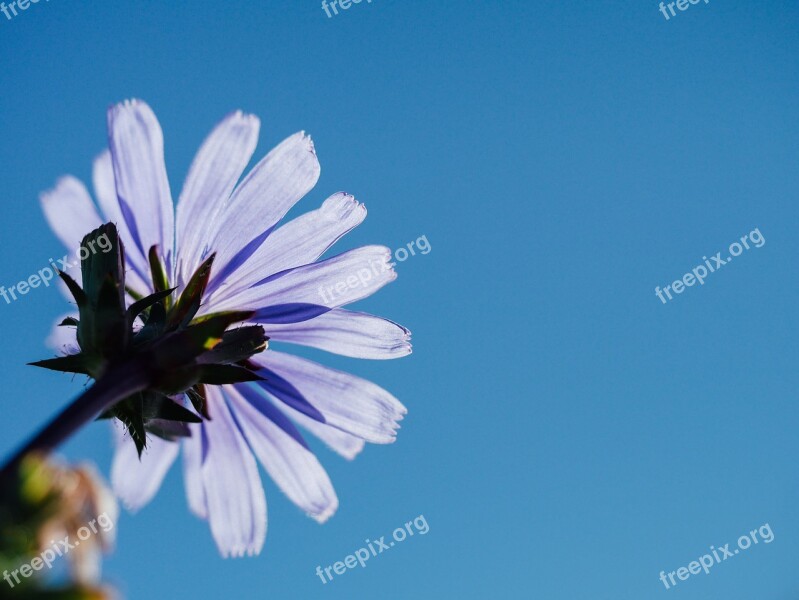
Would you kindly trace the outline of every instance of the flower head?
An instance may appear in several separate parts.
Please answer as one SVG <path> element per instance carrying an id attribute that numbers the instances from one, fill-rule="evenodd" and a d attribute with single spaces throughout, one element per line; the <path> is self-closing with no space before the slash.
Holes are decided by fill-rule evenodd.
<path id="1" fill-rule="evenodd" d="M 161 383 L 155 391 L 179 401 L 175 393 L 185 391 L 197 412 L 197 423 L 185 423 L 182 436 L 165 435 L 149 422 L 147 448 L 141 456 L 119 428 L 115 429 L 118 445 L 112 469 L 113 488 L 131 510 L 139 509 L 151 499 L 182 447 L 187 497 L 191 511 L 208 521 L 220 551 L 226 556 L 259 553 L 266 533 L 266 504 L 255 458 L 295 504 L 321 523 L 334 514 L 339 502 L 328 477 L 296 425 L 317 436 L 348 460 L 360 452 L 365 442 L 391 443 L 406 409 L 395 397 L 371 382 L 292 355 L 261 347 L 256 330 L 271 341 L 304 345 L 355 358 L 388 359 L 410 354 L 409 332 L 398 324 L 369 314 L 347 310 L 342 307 L 366 297 L 395 279 L 388 247 L 367 246 L 318 260 L 337 240 L 364 220 L 367 210 L 350 195 L 337 192 L 319 208 L 278 226 L 283 216 L 317 183 L 319 166 L 312 142 L 304 133 L 294 134 L 271 151 L 240 181 L 255 149 L 259 127 L 257 118 L 237 111 L 223 120 L 203 143 L 190 169 L 174 213 L 164 161 L 162 132 L 152 110 L 140 101 L 129 101 L 110 108 L 108 118 L 110 149 L 95 161 L 93 179 L 102 218 L 82 183 L 67 176 L 41 198 L 49 225 L 69 248 L 76 248 L 86 230 L 100 227 L 105 219 L 116 224 L 123 249 L 127 311 L 142 299 L 155 296 L 140 330 L 128 323 L 133 340 L 147 328 L 153 309 L 168 314 L 158 318 L 178 329 L 157 331 L 157 338 L 189 329 L 219 314 L 238 314 L 245 326 L 226 332 L 227 338 L 205 355 L 196 355 L 188 376 L 170 389 Z M 249 383 L 223 376 L 196 378 L 196 366 L 207 360 L 216 365 L 234 365 L 254 376 Z M 76 354 L 75 332 L 62 326 L 52 338 L 67 355 Z"/>

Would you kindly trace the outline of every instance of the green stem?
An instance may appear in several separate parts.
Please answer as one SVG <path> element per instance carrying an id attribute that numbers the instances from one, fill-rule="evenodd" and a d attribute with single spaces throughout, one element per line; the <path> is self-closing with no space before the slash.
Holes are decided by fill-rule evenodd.
<path id="1" fill-rule="evenodd" d="M 97 381 L 13 455 L 0 472 L 0 482 L 16 473 L 22 459 L 30 452 L 49 453 L 79 430 L 117 402 L 148 387 L 149 379 L 143 366 L 137 362 L 129 362 L 110 369 Z"/>

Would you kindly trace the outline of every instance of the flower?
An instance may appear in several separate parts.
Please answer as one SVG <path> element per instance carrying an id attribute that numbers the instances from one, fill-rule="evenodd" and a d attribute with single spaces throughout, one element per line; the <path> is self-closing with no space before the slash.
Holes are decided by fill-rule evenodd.
<path id="1" fill-rule="evenodd" d="M 313 347 L 349 357 L 373 359 L 397 358 L 411 353 L 410 331 L 388 320 L 342 307 L 368 296 L 396 278 L 388 247 L 366 246 L 318 260 L 338 239 L 364 221 L 366 208 L 345 192 L 331 195 L 320 208 L 277 226 L 289 209 L 315 186 L 320 170 L 313 144 L 303 132 L 292 135 L 271 151 L 239 182 L 256 146 L 260 120 L 239 111 L 229 115 L 210 133 L 193 161 L 174 212 L 164 161 L 162 132 L 154 113 L 144 102 L 134 100 L 115 105 L 108 111 L 109 149 L 94 160 L 93 181 L 99 212 L 84 185 L 72 176 L 63 177 L 41 199 L 45 216 L 57 236 L 70 249 L 78 248 L 85 232 L 108 220 L 116 224 L 123 245 L 129 305 L 135 299 L 174 286 L 173 303 L 185 291 L 197 269 L 214 260 L 195 318 L 231 311 L 250 311 L 247 324 L 262 326 L 270 340 Z M 318 523 L 329 519 L 339 504 L 329 478 L 296 426 L 301 426 L 348 460 L 354 458 L 366 443 L 392 443 L 406 410 L 394 396 L 371 382 L 271 348 L 248 359 L 247 366 L 263 379 L 256 382 L 201 386 L 191 399 L 206 419 L 186 426 L 191 434 L 178 442 L 152 435 L 142 456 L 116 427 L 117 446 L 111 474 L 113 488 L 128 508 L 135 511 L 150 501 L 182 448 L 186 494 L 191 512 L 208 521 L 217 546 L 224 556 L 259 553 L 266 534 L 266 504 L 256 458 L 287 496 Z M 49 341 L 66 354 L 76 353 L 74 329 L 58 327 Z"/>

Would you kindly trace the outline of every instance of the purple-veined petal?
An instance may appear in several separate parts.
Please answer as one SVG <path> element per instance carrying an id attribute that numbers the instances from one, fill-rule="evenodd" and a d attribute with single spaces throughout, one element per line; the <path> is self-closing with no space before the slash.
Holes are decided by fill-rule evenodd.
<path id="1" fill-rule="evenodd" d="M 361 452 L 365 445 L 364 440 L 311 418 L 284 403 L 276 401 L 275 406 L 299 425 L 318 438 L 334 451 L 346 459 L 351 460 Z"/>
<path id="2" fill-rule="evenodd" d="M 132 236 L 122 213 L 117 197 L 111 155 L 109 151 L 105 150 L 93 162 L 92 180 L 96 197 L 105 221 L 113 222 L 116 226 L 124 247 L 127 270 L 126 275 L 126 286 L 143 295 L 152 291 L 152 287 L 149 281 L 150 277 L 148 261 L 134 242 Z"/>
<path id="3" fill-rule="evenodd" d="M 202 456 L 201 425 L 189 425 L 192 435 L 182 440 L 183 466 L 184 482 L 188 505 L 191 512 L 203 520 L 208 519 L 208 512 L 201 474 Z"/>
<path id="4" fill-rule="evenodd" d="M 209 284 L 209 294 L 215 286 L 249 258 L 270 231 L 294 204 L 313 188 L 319 178 L 320 169 L 311 140 L 302 131 L 282 142 L 254 167 L 235 190 L 218 214 L 216 226 L 217 234 L 209 241 L 209 248 L 217 254 L 215 265 L 215 277 Z"/>
<path id="5" fill-rule="evenodd" d="M 114 491 L 128 510 L 135 512 L 148 503 L 157 492 L 167 472 L 176 458 L 180 447 L 178 443 L 168 442 L 151 434 L 147 439 L 147 445 L 140 459 L 133 441 L 124 433 L 121 425 L 113 424 L 116 447 L 111 470 L 111 481 Z"/>
<path id="6" fill-rule="evenodd" d="M 263 546 L 267 528 L 266 501 L 257 465 L 251 451 L 234 421 L 222 392 L 217 386 L 207 386 L 206 390 L 212 421 L 201 423 L 203 451 L 201 473 L 211 531 L 220 552 L 224 557 L 258 554 Z"/>
<path id="7" fill-rule="evenodd" d="M 368 359 L 390 359 L 402 357 L 411 354 L 410 331 L 398 324 L 386 319 L 365 313 L 349 311 L 345 309 L 335 309 L 309 320 L 296 323 L 282 324 L 270 324 L 269 335 L 272 340 L 314 347 L 330 352 L 355 358 Z"/>
<path id="8" fill-rule="evenodd" d="M 59 239 L 74 257 L 84 236 L 101 225 L 102 221 L 84 184 L 72 176 L 64 176 L 58 180 L 54 188 L 41 194 L 40 199 L 42 208 L 46 219 L 51 228 Z"/>
<path id="9" fill-rule="evenodd" d="M 353 196 L 345 193 L 338 193 L 329 197 L 319 209 L 304 214 L 288 222 L 271 233 L 253 255 L 220 283 L 215 294 L 211 296 L 210 302 L 223 300 L 262 280 L 267 276 L 292 268 L 308 264 L 315 261 L 344 235 L 362 222 L 366 216 L 366 207 L 355 200 Z"/>
<path id="10" fill-rule="evenodd" d="M 225 390 L 237 422 L 254 453 L 272 478 L 290 500 L 318 522 L 324 523 L 338 508 L 338 500 L 329 477 L 315 456 L 308 448 L 297 441 L 299 434 L 284 415 L 272 407 L 268 400 L 247 386 L 225 386 Z"/>
<path id="11" fill-rule="evenodd" d="M 151 246 L 158 245 L 167 263 L 168 273 L 170 269 L 173 244 L 174 210 L 164 160 L 163 136 L 160 126 L 153 112 L 146 103 L 136 100 L 131 100 L 113 106 L 108 113 L 109 144 L 112 159 L 115 183 L 121 213 L 128 227 L 131 239 L 145 258 Z"/>
<path id="12" fill-rule="evenodd" d="M 395 440 L 399 422 L 407 412 L 404 406 L 391 394 L 373 383 L 350 374 L 328 368 L 308 360 L 273 350 L 252 357 L 252 361 L 289 382 L 323 417 L 326 424 L 373 443 L 391 443 Z M 278 399 L 283 400 L 284 392 L 275 386 L 266 373 L 266 380 L 256 383 Z"/>
<path id="13" fill-rule="evenodd" d="M 199 150 L 192 164 L 177 205 L 176 226 L 178 261 L 178 282 L 188 280 L 206 255 L 206 244 L 217 235 L 219 223 L 218 216 L 251 158 L 257 144 L 260 122 L 257 117 L 238 111 L 229 115 L 214 128 Z"/>
<path id="14" fill-rule="evenodd" d="M 369 296 L 397 277 L 390 260 L 391 252 L 387 247 L 373 245 L 354 249 L 323 261 L 307 265 L 270 277 L 266 281 L 246 290 L 212 306 L 206 305 L 200 312 L 206 312 L 231 309 L 252 309 L 257 311 L 253 321 L 263 323 L 288 323 L 308 320 L 336 308 Z"/>

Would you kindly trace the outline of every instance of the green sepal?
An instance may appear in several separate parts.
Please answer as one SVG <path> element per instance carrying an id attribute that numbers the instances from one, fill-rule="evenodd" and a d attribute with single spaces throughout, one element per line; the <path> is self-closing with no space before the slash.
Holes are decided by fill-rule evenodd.
<path id="1" fill-rule="evenodd" d="M 234 364 L 246 359 L 253 355 L 266 349 L 268 340 L 263 327 L 259 325 L 245 326 L 233 330 L 227 331 L 223 334 L 221 342 L 212 349 L 199 357 L 198 362 L 205 364 Z"/>
<path id="2" fill-rule="evenodd" d="M 88 298 L 83 290 L 73 278 L 63 271 L 58 270 L 58 275 L 66 285 L 73 297 L 79 309 L 86 306 L 88 303 Z"/>
<path id="3" fill-rule="evenodd" d="M 150 421 L 147 425 L 147 431 L 160 438 L 166 441 L 175 442 L 182 438 L 191 437 L 191 431 L 186 423 L 175 421 L 169 421 L 157 419 Z"/>
<path id="4" fill-rule="evenodd" d="M 204 385 L 198 383 L 186 391 L 186 394 L 195 410 L 206 420 L 212 420 L 208 411 L 206 393 Z"/>
<path id="5" fill-rule="evenodd" d="M 155 293 L 165 291 L 169 288 L 168 277 L 165 268 L 158 255 L 158 245 L 154 245 L 149 249 L 148 258 L 154 286 Z M 167 310 L 169 307 L 168 299 L 165 303 Z"/>
<path id="6" fill-rule="evenodd" d="M 34 366 L 56 371 L 92 375 L 95 371 L 97 364 L 97 358 L 92 359 L 89 355 L 81 353 L 79 354 L 71 355 L 27 363 L 31 366 Z"/>
<path id="7" fill-rule="evenodd" d="M 198 423 L 203 421 L 200 417 L 167 396 L 153 391 L 142 392 L 143 399 L 142 406 L 142 414 L 145 422 L 150 419 L 159 419 L 171 421 L 176 421 L 188 423 Z"/>
<path id="8" fill-rule="evenodd" d="M 146 446 L 146 431 L 142 411 L 142 398 L 139 393 L 120 402 L 112 408 L 113 414 L 123 423 L 136 447 L 139 458 Z"/>
<path id="9" fill-rule="evenodd" d="M 200 377 L 199 382 L 204 384 L 215 385 L 231 384 L 238 383 L 258 381 L 262 381 L 265 379 L 249 369 L 237 365 L 217 364 L 208 364 L 200 366 Z"/>
<path id="10" fill-rule="evenodd" d="M 246 320 L 252 316 L 253 311 L 228 311 L 205 316 L 185 328 L 167 335 L 153 345 L 150 355 L 155 363 L 161 369 L 173 368 L 188 364 L 202 354 L 212 349 L 221 342 L 227 328 L 232 324 Z"/>
<path id="11" fill-rule="evenodd" d="M 127 310 L 126 314 L 129 322 L 132 323 L 141 313 L 150 308 L 157 303 L 169 297 L 176 288 L 171 288 L 156 292 L 148 296 L 142 298 L 134 302 Z"/>
<path id="12" fill-rule="evenodd" d="M 186 325 L 191 322 L 201 306 L 202 298 L 205 292 L 210 276 L 213 263 L 215 258 L 215 254 L 211 254 L 200 266 L 195 272 L 190 279 L 173 309 L 169 313 L 167 324 L 167 329 L 172 329 Z"/>

